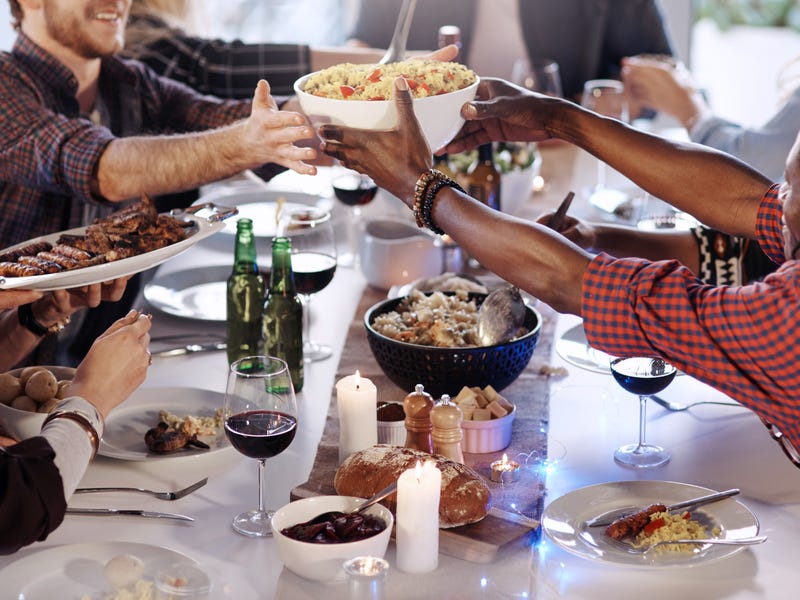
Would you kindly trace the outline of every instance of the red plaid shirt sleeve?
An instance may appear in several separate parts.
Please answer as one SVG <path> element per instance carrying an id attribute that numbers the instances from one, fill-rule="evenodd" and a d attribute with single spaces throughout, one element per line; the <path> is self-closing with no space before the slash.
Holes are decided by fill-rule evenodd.
<path id="1" fill-rule="evenodd" d="M 582 310 L 587 337 L 590 345 L 617 356 L 654 355 L 665 357 L 683 371 L 717 388 L 774 423 L 796 444 L 800 443 L 800 376 L 796 348 L 799 330 L 796 318 L 800 301 L 800 261 L 789 261 L 761 282 L 746 286 L 710 286 L 697 279 L 691 271 L 676 261 L 651 262 L 641 259 L 616 259 L 602 253 L 591 262 L 584 277 Z M 773 186 L 762 201 L 758 219 L 759 240 L 766 251 L 775 257 L 782 242 L 780 222 L 781 209 Z"/>

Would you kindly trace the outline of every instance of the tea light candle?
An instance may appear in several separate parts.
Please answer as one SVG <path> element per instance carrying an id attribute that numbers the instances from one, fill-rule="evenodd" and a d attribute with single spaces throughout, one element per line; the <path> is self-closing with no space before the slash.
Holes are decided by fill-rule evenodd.
<path id="1" fill-rule="evenodd" d="M 381 558 L 369 556 L 361 556 L 346 561 L 343 566 L 348 576 L 349 588 L 349 600 L 385 600 L 385 580 L 389 567 L 389 563 Z"/>
<path id="2" fill-rule="evenodd" d="M 517 481 L 519 478 L 520 464 L 513 460 L 509 460 L 506 454 L 503 454 L 502 459 L 491 463 L 491 472 L 490 476 L 492 481 L 500 483 L 511 483 Z"/>
<path id="3" fill-rule="evenodd" d="M 408 573 L 425 573 L 435 570 L 438 565 L 439 525 L 439 504 L 441 488 L 441 472 L 431 460 L 422 465 L 417 461 L 415 468 L 406 470 L 398 479 L 396 522 L 396 546 L 397 568 Z"/>
<path id="4" fill-rule="evenodd" d="M 376 387 L 371 380 L 361 377 L 358 370 L 354 375 L 342 378 L 336 384 L 337 402 L 340 433 L 339 442 L 339 463 L 353 453 L 377 444 L 377 420 L 376 411 L 377 391 Z"/>

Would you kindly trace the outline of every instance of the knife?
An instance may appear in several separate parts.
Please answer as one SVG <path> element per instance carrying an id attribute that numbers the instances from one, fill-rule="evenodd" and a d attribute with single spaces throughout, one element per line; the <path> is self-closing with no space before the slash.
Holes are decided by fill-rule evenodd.
<path id="1" fill-rule="evenodd" d="M 180 356 L 188 354 L 200 352 L 217 351 L 225 350 L 228 345 L 224 342 L 212 342 L 214 343 L 194 344 L 188 344 L 172 348 L 152 352 L 150 356 L 157 357 L 167 357 Z"/>
<path id="2" fill-rule="evenodd" d="M 136 509 L 91 508 L 67 508 L 66 513 L 71 514 L 102 516 L 112 516 L 116 515 L 123 516 L 137 516 L 150 518 L 171 519 L 193 522 L 193 518 L 183 515 L 171 513 L 159 512 Z"/>
<path id="3" fill-rule="evenodd" d="M 694 508 L 733 496 L 741 491 L 737 488 L 733 488 L 728 490 L 711 494 L 705 496 L 684 501 L 666 506 L 666 512 L 672 512 L 678 510 L 689 508 Z M 591 527 L 608 526 L 617 519 L 623 516 L 637 512 L 636 509 L 624 508 L 610 511 L 597 516 L 584 522 L 585 527 Z"/>

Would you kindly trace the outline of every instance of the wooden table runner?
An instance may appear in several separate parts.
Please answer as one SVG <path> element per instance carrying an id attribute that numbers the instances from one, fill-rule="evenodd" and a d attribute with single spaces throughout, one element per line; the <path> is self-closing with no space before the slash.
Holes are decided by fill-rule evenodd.
<path id="1" fill-rule="evenodd" d="M 546 457 L 549 407 L 548 377 L 538 374 L 542 365 L 548 363 L 552 348 L 555 314 L 549 307 L 540 303 L 536 308 L 543 317 L 543 324 L 538 343 L 530 363 L 517 380 L 500 393 L 515 404 L 517 415 L 513 424 L 511 445 L 503 451 L 487 454 L 465 454 L 465 462 L 485 477 L 492 493 L 493 512 L 479 524 L 442 531 L 439 545 L 442 552 L 476 562 L 490 562 L 506 546 L 518 541 L 537 526 L 542 508 L 544 484 L 538 460 Z M 335 381 L 358 370 L 377 385 L 379 400 L 401 402 L 410 391 L 399 388 L 383 372 L 371 353 L 362 319 L 369 308 L 386 297 L 383 292 L 368 287 L 363 294 L 350 327 Z M 292 491 L 292 499 L 334 493 L 333 480 L 338 464 L 338 449 L 339 431 L 336 396 L 334 388 L 323 433 L 309 480 Z M 512 484 L 503 485 L 489 481 L 489 464 L 500 458 L 504 452 L 511 458 L 523 463 L 520 480 Z M 453 538 L 469 537 L 469 544 Z"/>

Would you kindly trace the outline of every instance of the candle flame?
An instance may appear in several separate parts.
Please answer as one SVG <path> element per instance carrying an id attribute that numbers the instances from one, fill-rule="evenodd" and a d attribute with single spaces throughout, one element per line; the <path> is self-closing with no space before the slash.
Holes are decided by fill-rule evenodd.
<path id="1" fill-rule="evenodd" d="M 358 390 L 360 386 L 360 378 L 361 378 L 359 370 L 356 370 L 354 383 L 355 383 L 356 390 Z"/>
<path id="2" fill-rule="evenodd" d="M 418 483 L 419 481 L 420 483 L 422 476 L 422 466 L 421 461 L 417 460 L 415 468 L 415 477 Z"/>
<path id="3" fill-rule="evenodd" d="M 504 453 L 502 457 L 501 463 L 502 465 L 506 465 L 509 463 L 508 458 L 506 453 Z"/>

